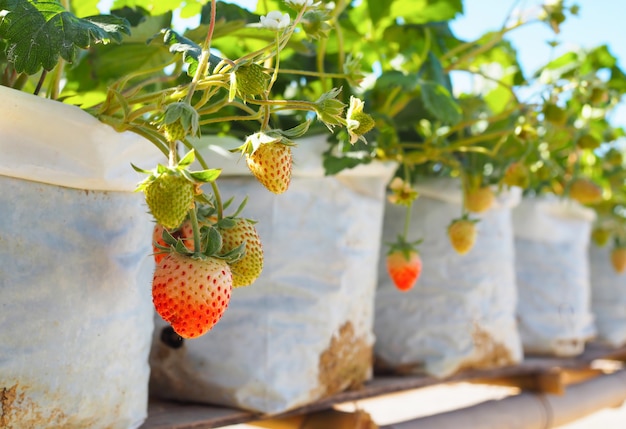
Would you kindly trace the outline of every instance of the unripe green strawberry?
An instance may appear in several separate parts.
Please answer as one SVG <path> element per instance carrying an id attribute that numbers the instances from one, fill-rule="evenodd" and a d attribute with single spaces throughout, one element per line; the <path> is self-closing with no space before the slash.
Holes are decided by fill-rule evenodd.
<path id="1" fill-rule="evenodd" d="M 613 267 L 617 273 L 624 273 L 626 270 L 626 247 L 621 246 L 617 246 L 612 250 L 611 255 L 611 262 Z"/>
<path id="2" fill-rule="evenodd" d="M 455 251 L 461 255 L 468 253 L 474 246 L 477 234 L 475 221 L 463 218 L 453 220 L 449 226 L 447 231 L 450 242 Z"/>
<path id="3" fill-rule="evenodd" d="M 292 165 L 292 156 L 291 147 L 276 140 L 275 142 L 261 143 L 257 149 L 251 153 L 246 153 L 246 158 L 247 166 L 260 183 L 264 185 L 268 190 L 276 194 L 281 194 L 287 190 L 291 179 Z"/>
<path id="4" fill-rule="evenodd" d="M 178 175 L 167 173 L 163 173 L 155 178 L 145 187 L 144 191 L 147 204 L 156 221 L 160 224 L 169 229 L 177 229 L 185 219 L 188 212 L 193 206 L 195 190 L 195 185 L 184 177 Z"/>
<path id="5" fill-rule="evenodd" d="M 175 102 L 166 105 L 160 128 L 168 141 L 171 142 L 182 140 L 188 135 L 196 135 L 199 127 L 199 114 L 188 102 Z"/>
<path id="6" fill-rule="evenodd" d="M 365 134 L 374 128 L 375 122 L 371 115 L 364 112 L 357 112 L 350 118 L 359 122 L 359 126 L 352 130 L 351 131 L 355 134 L 360 136 Z"/>
<path id="7" fill-rule="evenodd" d="M 233 278 L 233 287 L 239 287 L 251 285 L 258 278 L 262 271 L 263 267 L 264 257 L 262 245 L 259 235 L 253 223 L 246 219 L 236 217 L 234 226 L 229 228 L 220 228 L 220 232 L 222 237 L 222 244 L 221 253 L 226 253 L 231 251 L 241 245 L 245 240 L 245 253 L 243 257 L 230 265 Z"/>
<path id="8" fill-rule="evenodd" d="M 171 123 L 163 125 L 163 132 L 166 138 L 170 143 L 175 141 L 182 140 L 186 137 L 186 131 L 182 124 L 178 121 Z"/>
<path id="9" fill-rule="evenodd" d="M 402 291 L 408 291 L 415 285 L 419 278 L 422 270 L 422 261 L 416 250 L 409 250 L 405 251 L 401 250 L 393 250 L 386 256 L 386 265 L 387 271 L 396 288 Z"/>
<path id="10" fill-rule="evenodd" d="M 521 162 L 514 162 L 508 166 L 505 172 L 503 179 L 503 183 L 508 186 L 514 187 L 519 187 L 523 189 L 527 188 L 530 184 L 530 175 L 528 167 Z"/>
<path id="11" fill-rule="evenodd" d="M 493 191 L 490 186 L 486 186 L 478 188 L 467 189 L 465 193 L 465 207 L 468 211 L 476 213 L 481 213 L 487 211 L 493 205 L 495 198 Z"/>
<path id="12" fill-rule="evenodd" d="M 232 283 L 232 276 L 229 265 L 223 260 L 211 257 L 204 259 L 198 259 L 176 253 L 169 253 L 159 264 L 154 272 L 152 291 L 154 305 L 157 312 L 165 321 L 169 322 L 174 330 L 183 338 L 196 338 L 208 332 L 220 320 L 228 305 L 231 297 Z"/>
<path id="13" fill-rule="evenodd" d="M 569 194 L 571 198 L 582 204 L 595 204 L 601 202 L 603 197 L 603 191 L 601 187 L 589 179 L 583 178 L 576 178 L 570 185 Z"/>
<path id="14" fill-rule="evenodd" d="M 153 254 L 155 262 L 158 265 L 162 259 L 164 259 L 168 253 L 157 246 L 164 247 L 168 247 L 167 243 L 163 240 L 163 233 L 165 228 L 159 224 L 155 224 L 153 231 Z M 188 249 L 193 252 L 194 248 L 193 233 L 191 222 L 188 218 L 177 230 L 169 231 L 172 236 L 177 239 L 181 239 L 187 248 Z"/>
<path id="15" fill-rule="evenodd" d="M 248 96 L 254 96 L 262 94 L 266 90 L 270 80 L 270 76 L 266 73 L 264 71 L 263 67 L 255 63 L 251 63 L 245 65 L 239 66 L 235 71 L 237 87 L 237 91 L 241 97 L 245 99 Z"/>

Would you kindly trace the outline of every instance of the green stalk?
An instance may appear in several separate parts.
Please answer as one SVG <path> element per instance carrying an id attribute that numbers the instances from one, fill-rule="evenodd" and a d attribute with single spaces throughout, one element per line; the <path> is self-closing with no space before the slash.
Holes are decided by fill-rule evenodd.
<path id="1" fill-rule="evenodd" d="M 196 210 L 196 205 L 195 202 L 189 213 L 190 220 L 192 225 L 194 244 L 194 257 L 200 257 L 202 254 L 200 239 L 200 231 L 198 223 L 197 215 Z"/>
<path id="2" fill-rule="evenodd" d="M 210 183 L 215 198 L 216 204 L 217 213 L 218 221 L 223 218 L 223 205 L 220 191 L 215 181 L 211 181 Z M 209 169 L 208 165 L 201 154 L 198 152 L 196 152 L 196 159 L 203 169 Z M 183 144 L 190 150 L 194 149 L 194 146 L 186 140 L 183 140 Z"/>

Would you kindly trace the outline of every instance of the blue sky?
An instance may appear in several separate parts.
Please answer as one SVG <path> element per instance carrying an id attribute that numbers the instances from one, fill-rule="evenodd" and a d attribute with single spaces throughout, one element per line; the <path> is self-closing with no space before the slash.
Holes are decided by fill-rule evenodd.
<path id="1" fill-rule="evenodd" d="M 624 28 L 626 24 L 626 0 L 563 0 L 567 7 L 576 4 L 581 8 L 577 16 L 569 17 L 562 26 L 560 34 L 556 35 L 543 23 L 529 24 L 510 33 L 507 37 L 518 51 L 519 58 L 524 74 L 533 73 L 539 67 L 550 59 L 556 57 L 574 47 L 592 48 L 604 44 L 608 45 L 610 52 L 617 56 L 620 67 L 626 68 L 626 38 Z M 488 31 L 500 29 L 514 6 L 524 10 L 537 10 L 543 2 L 538 0 L 463 0 L 464 14 L 455 19 L 451 25 L 456 36 L 462 39 L 473 40 Z M 626 103 L 622 103 L 612 116 L 614 124 L 626 127 Z M 251 9 L 256 7 L 257 0 L 229 0 Z M 554 49 L 549 46 L 548 41 L 558 40 L 561 44 Z"/>

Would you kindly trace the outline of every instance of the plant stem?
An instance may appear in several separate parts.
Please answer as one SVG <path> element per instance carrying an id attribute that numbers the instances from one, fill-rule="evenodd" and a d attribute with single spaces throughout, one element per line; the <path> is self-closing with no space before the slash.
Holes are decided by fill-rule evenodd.
<path id="1" fill-rule="evenodd" d="M 41 90 L 47 74 L 47 71 L 44 69 L 41 74 L 39 80 L 33 93 L 34 95 L 38 95 Z"/>
<path id="2" fill-rule="evenodd" d="M 223 217 L 223 206 L 220 192 L 217 184 L 216 181 L 211 181 L 213 182 L 210 182 L 216 202 L 217 214 L 218 221 L 222 219 Z"/>
<path id="3" fill-rule="evenodd" d="M 194 256 L 200 256 L 202 252 L 200 240 L 200 233 L 197 216 L 196 209 L 196 205 L 194 202 L 193 206 L 189 212 L 189 215 L 192 226 L 194 242 Z"/>

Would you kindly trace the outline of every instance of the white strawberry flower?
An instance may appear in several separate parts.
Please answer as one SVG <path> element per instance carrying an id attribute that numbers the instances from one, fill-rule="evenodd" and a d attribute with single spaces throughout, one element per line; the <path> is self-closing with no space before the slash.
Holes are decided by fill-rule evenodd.
<path id="1" fill-rule="evenodd" d="M 284 14 L 279 11 L 271 11 L 265 16 L 260 16 L 260 24 L 264 27 L 273 30 L 281 30 L 287 27 L 290 23 L 290 18 L 289 14 L 285 13 Z"/>
<path id="2" fill-rule="evenodd" d="M 286 3 L 291 7 L 296 10 L 303 8 L 317 7 L 322 3 L 320 2 L 315 2 L 315 0 L 287 0 Z"/>
<path id="3" fill-rule="evenodd" d="M 358 140 L 362 140 L 363 142 L 367 143 L 363 135 L 372 129 L 375 123 L 372 117 L 368 114 L 364 112 L 364 102 L 356 97 L 351 96 L 349 106 L 346 117 L 346 127 L 349 134 L 351 144 L 355 144 Z"/>

